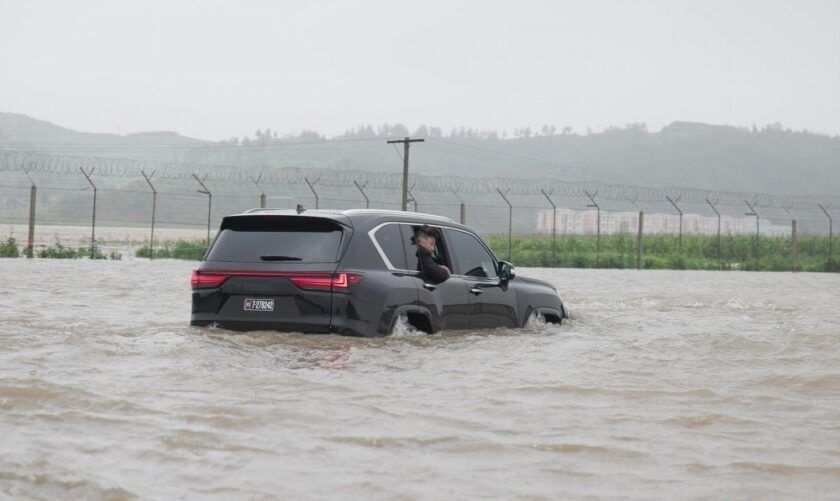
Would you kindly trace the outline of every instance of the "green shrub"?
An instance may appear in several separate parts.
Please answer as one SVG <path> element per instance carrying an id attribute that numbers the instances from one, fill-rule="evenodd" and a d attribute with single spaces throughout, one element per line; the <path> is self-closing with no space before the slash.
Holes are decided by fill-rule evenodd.
<path id="1" fill-rule="evenodd" d="M 81 247 L 77 249 L 77 253 L 78 257 L 88 257 L 91 259 L 107 259 L 107 256 L 102 253 L 96 241 L 94 240 L 91 245 L 91 247 Z"/>
<path id="2" fill-rule="evenodd" d="M 206 249 L 206 245 L 204 240 L 185 241 L 186 240 L 177 240 L 171 247 L 169 242 L 164 243 L 163 247 L 154 249 L 152 257 L 155 259 L 165 259 L 202 260 Z M 148 245 L 144 245 L 136 251 L 136 257 L 141 258 L 149 258 L 152 252 Z"/>
<path id="3" fill-rule="evenodd" d="M 78 259 L 78 253 L 72 249 L 63 246 L 57 239 L 54 246 L 44 248 L 37 253 L 38 257 L 42 258 L 63 259 Z"/>
<path id="4" fill-rule="evenodd" d="M 5 257 L 14 258 L 20 256 L 20 252 L 18 248 L 16 240 L 14 237 L 10 236 L 5 242 L 0 242 L 0 257 Z"/>
<path id="5" fill-rule="evenodd" d="M 719 248 L 717 237 L 713 235 L 683 235 L 681 249 L 677 235 L 644 235 L 642 267 L 646 269 L 760 270 L 767 271 L 790 271 L 792 267 L 791 257 L 792 243 L 790 237 L 761 237 L 757 249 L 755 235 L 722 235 Z M 553 245 L 551 236 L 515 236 L 511 242 L 511 261 L 518 266 L 561 267 L 592 268 L 598 266 L 602 268 L 636 268 L 636 236 L 626 235 L 601 235 L 599 256 L 597 239 L 596 235 L 557 235 L 555 256 L 553 250 Z M 798 248 L 798 269 L 802 271 L 840 271 L 840 257 L 834 259 L 834 263 L 828 263 L 828 240 L 826 236 L 807 235 L 799 237 Z M 508 260 L 508 235 L 489 235 L 485 240 L 496 255 L 501 259 Z M 756 251 L 761 258 L 756 260 Z"/>

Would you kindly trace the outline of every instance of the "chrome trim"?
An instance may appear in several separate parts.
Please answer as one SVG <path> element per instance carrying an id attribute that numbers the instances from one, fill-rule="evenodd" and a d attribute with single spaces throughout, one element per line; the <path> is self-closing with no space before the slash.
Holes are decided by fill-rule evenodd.
<path id="1" fill-rule="evenodd" d="M 399 224 L 395 223 L 386 222 L 378 225 L 371 229 L 368 233 L 369 238 L 378 252 L 386 267 L 391 271 L 403 271 L 394 267 L 381 247 L 374 235 L 378 230 L 387 225 L 392 224 Z"/>

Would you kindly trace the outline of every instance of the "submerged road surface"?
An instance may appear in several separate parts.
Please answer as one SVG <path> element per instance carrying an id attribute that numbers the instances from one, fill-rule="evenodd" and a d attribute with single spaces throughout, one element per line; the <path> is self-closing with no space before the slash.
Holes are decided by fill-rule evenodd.
<path id="1" fill-rule="evenodd" d="M 824 274 L 518 269 L 518 273 L 554 281 L 574 318 L 562 327 L 533 325 L 530 329 L 412 335 L 373 340 L 267 332 L 243 334 L 188 327 L 191 263 L 171 261 L 67 261 L 0 259 L 0 498 L 318 499 L 599 498 L 837 499 L 840 488 L 840 276 Z"/>

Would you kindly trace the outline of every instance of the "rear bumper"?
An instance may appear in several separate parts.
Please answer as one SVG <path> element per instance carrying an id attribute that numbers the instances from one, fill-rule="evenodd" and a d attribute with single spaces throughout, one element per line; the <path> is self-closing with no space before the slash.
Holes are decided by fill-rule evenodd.
<path id="1" fill-rule="evenodd" d="M 239 331 L 272 330 L 276 331 L 324 334 L 330 333 L 329 322 L 329 318 L 319 321 L 302 321 L 298 320 L 282 321 L 274 321 L 266 319 L 232 318 L 224 318 L 214 314 L 193 314 L 190 321 L 190 325 L 195 326 L 208 326 L 213 325 L 225 329 Z"/>
<path id="2" fill-rule="evenodd" d="M 274 321 L 263 319 L 239 318 L 223 318 L 218 315 L 205 313 L 191 315 L 190 325 L 200 327 L 213 326 L 234 331 L 252 331 L 265 330 L 314 334 L 334 334 L 357 337 L 377 337 L 385 335 L 388 330 L 379 331 L 368 322 L 346 318 L 333 318 L 333 325 L 329 324 L 329 318 L 325 318 L 318 321 L 301 321 L 300 319 L 292 321 Z"/>

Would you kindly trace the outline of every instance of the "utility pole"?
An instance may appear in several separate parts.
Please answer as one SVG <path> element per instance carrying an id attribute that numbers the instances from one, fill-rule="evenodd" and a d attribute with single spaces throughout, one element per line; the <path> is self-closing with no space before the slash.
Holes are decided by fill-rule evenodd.
<path id="1" fill-rule="evenodd" d="M 408 136 L 403 139 L 397 140 L 387 140 L 387 144 L 403 143 L 404 147 L 403 162 L 402 200 L 402 211 L 407 211 L 408 199 L 408 183 L 409 161 L 409 151 L 410 143 L 419 142 L 424 142 L 424 139 L 420 138 L 412 139 Z"/>

